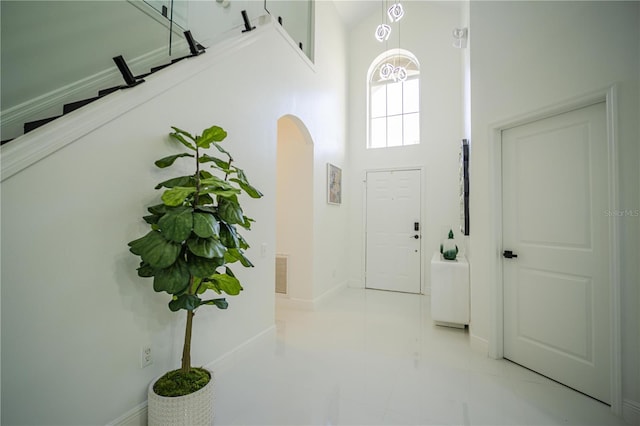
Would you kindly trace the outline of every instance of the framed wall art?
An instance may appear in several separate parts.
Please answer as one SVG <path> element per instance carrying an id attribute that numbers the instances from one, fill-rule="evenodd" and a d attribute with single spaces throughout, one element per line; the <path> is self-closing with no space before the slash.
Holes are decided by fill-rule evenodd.
<path id="1" fill-rule="evenodd" d="M 342 170 L 338 167 L 332 164 L 327 163 L 327 201 L 329 204 L 340 205 L 342 200 Z"/>
<path id="2" fill-rule="evenodd" d="M 462 140 L 460 155 L 460 230 L 463 235 L 468 236 L 469 232 L 470 217 L 469 210 L 469 196 L 470 192 L 469 187 L 469 142 L 466 138 Z"/>

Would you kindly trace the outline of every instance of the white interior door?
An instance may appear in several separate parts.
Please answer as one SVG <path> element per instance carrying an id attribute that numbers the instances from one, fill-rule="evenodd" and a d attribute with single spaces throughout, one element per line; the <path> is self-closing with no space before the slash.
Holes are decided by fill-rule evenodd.
<path id="1" fill-rule="evenodd" d="M 503 255 L 504 311 L 504 357 L 604 402 L 610 404 L 610 339 L 609 228 L 605 212 L 608 207 L 608 170 L 605 107 L 604 102 L 503 131 L 502 136 L 503 204 L 503 249 L 512 251 L 515 256 Z"/>
<path id="2" fill-rule="evenodd" d="M 421 293 L 421 231 L 420 214 L 421 170 L 367 171 L 366 184 L 366 288 L 415 293 Z"/>

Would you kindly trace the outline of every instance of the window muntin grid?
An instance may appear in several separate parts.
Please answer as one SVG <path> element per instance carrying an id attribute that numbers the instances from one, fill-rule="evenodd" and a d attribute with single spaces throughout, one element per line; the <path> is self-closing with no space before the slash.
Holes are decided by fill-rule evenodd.
<path id="1" fill-rule="evenodd" d="M 419 109 L 419 66 L 417 61 L 410 52 L 397 50 L 387 52 L 376 59 L 369 70 L 368 141 L 367 148 L 379 148 L 412 145 L 420 143 Z M 407 79 L 403 81 L 395 81 L 391 79 L 385 79 L 380 76 L 380 68 L 388 63 L 395 67 L 404 67 L 407 72 Z"/>

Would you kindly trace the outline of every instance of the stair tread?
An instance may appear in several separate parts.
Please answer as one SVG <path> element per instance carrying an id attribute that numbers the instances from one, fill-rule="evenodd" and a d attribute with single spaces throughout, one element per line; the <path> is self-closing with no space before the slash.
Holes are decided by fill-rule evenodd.
<path id="1" fill-rule="evenodd" d="M 63 114 L 66 114 L 71 112 L 84 106 L 97 100 L 101 98 L 103 96 L 98 96 L 90 98 L 89 98 L 76 101 L 66 104 L 63 107 Z"/>
<path id="2" fill-rule="evenodd" d="M 99 96 L 104 96 L 106 95 L 114 92 L 121 89 L 122 86 L 115 86 L 105 89 L 103 89 L 98 92 Z"/>
<path id="3" fill-rule="evenodd" d="M 168 63 L 166 64 L 165 64 L 154 67 L 151 68 L 151 73 L 153 73 L 165 68 L 171 65 L 173 63 Z"/>
<path id="4" fill-rule="evenodd" d="M 49 117 L 47 118 L 33 121 L 25 123 L 24 126 L 24 133 L 27 133 L 52 121 L 62 116 L 60 115 L 58 116 Z"/>

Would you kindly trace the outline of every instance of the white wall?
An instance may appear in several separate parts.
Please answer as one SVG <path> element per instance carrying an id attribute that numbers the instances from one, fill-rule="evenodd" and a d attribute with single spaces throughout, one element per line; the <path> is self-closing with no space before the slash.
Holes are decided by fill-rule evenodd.
<path id="1" fill-rule="evenodd" d="M 405 16 L 400 22 L 400 47 L 412 52 L 420 62 L 421 120 L 421 143 L 415 146 L 366 150 L 367 118 L 367 72 L 374 59 L 385 50 L 398 47 L 398 32 L 394 31 L 387 44 L 380 43 L 374 37 L 375 28 L 381 23 L 380 8 L 354 27 L 349 34 L 349 146 L 350 164 L 348 169 L 351 203 L 351 211 L 349 219 L 350 265 L 349 277 L 351 286 L 364 287 L 364 188 L 363 181 L 366 170 L 414 167 L 422 168 L 422 247 L 423 255 L 422 290 L 429 293 L 430 260 L 451 227 L 459 239 L 459 187 L 458 156 L 461 140 L 464 136 L 463 115 L 463 51 L 452 46 L 452 29 L 462 26 L 462 2 L 404 2 Z"/>
<path id="2" fill-rule="evenodd" d="M 497 207 L 489 195 L 493 191 L 491 150 L 489 137 L 492 124 L 601 89 L 613 83 L 618 83 L 618 145 L 620 205 L 610 208 L 634 210 L 639 208 L 639 95 L 639 2 L 472 2 L 470 19 L 472 130 L 471 141 L 471 234 L 470 238 L 472 305 L 471 333 L 476 340 L 487 343 L 492 337 L 490 318 L 492 314 L 491 286 L 496 277 L 495 266 L 499 253 L 491 247 L 494 240 L 493 222 Z M 621 242 L 623 399 L 640 402 L 639 343 L 638 289 L 639 285 L 638 257 L 640 225 L 638 216 L 620 218 Z"/>
<path id="3" fill-rule="evenodd" d="M 317 73 L 331 83 L 332 90 L 310 89 L 307 96 L 303 95 L 295 98 L 297 102 L 318 113 L 314 118 L 298 115 L 306 125 L 314 142 L 314 249 L 314 268 L 313 295 L 314 301 L 331 291 L 346 284 L 349 260 L 347 254 L 350 247 L 345 238 L 348 228 L 348 211 L 351 201 L 348 194 L 343 193 L 343 204 L 339 206 L 327 204 L 327 163 L 331 163 L 343 169 L 343 183 L 348 173 L 344 171 L 347 163 L 346 117 L 347 113 L 347 56 L 346 35 L 343 24 L 338 16 L 332 1 L 316 1 L 315 6 L 315 29 L 316 27 L 314 54 Z"/>
<path id="4" fill-rule="evenodd" d="M 274 325 L 274 282 L 277 119 L 291 113 L 304 121 L 314 141 L 314 189 L 324 190 L 326 161 L 343 165 L 344 159 L 345 38 L 332 3 L 319 2 L 316 9 L 322 42 L 316 43 L 316 66 L 311 68 L 274 25 L 246 35 L 248 44 L 239 50 L 219 52 L 212 48 L 207 54 L 180 63 L 135 88 L 114 96 L 124 102 L 146 94 L 159 82 L 176 83 L 192 66 L 201 67 L 201 71 L 153 97 L 148 103 L 129 111 L 2 182 L 2 422 L 8 424 L 106 424 L 144 401 L 146 388 L 151 379 L 179 364 L 184 315 L 171 313 L 166 307 L 167 296 L 151 291 L 151 283 L 136 276 L 137 258 L 128 252 L 126 243 L 147 231 L 141 219 L 146 207 L 158 199 L 151 188 L 168 174 L 153 167 L 153 160 L 177 151 L 167 138 L 170 124 L 196 132 L 212 124 L 219 124 L 229 132 L 227 143 L 239 166 L 245 169 L 252 183 L 266 194 L 262 200 L 245 200 L 245 212 L 256 220 L 253 230 L 245 234 L 252 247 L 247 253 L 256 266 L 252 269 L 234 268 L 246 287 L 241 296 L 230 298 L 228 311 L 202 310 L 196 316 L 193 347 L 193 364 L 207 364 Z M 333 282 L 346 281 L 346 245 L 336 244 L 346 222 L 345 208 L 329 210 L 320 194 L 314 194 L 315 262 L 337 272 Z M 139 369 L 140 346 L 151 343 L 155 362 L 146 369 Z M 64 137 L 78 116 L 72 115 L 51 125 Z M 45 133 L 42 129 L 11 143 L 29 143 Z M 317 294 L 332 286 L 331 278 L 314 286 Z M 267 244 L 266 257 L 260 257 L 261 244 Z M 87 107 L 99 113 L 102 103 Z M 321 271 L 315 279 L 328 277 Z"/>

